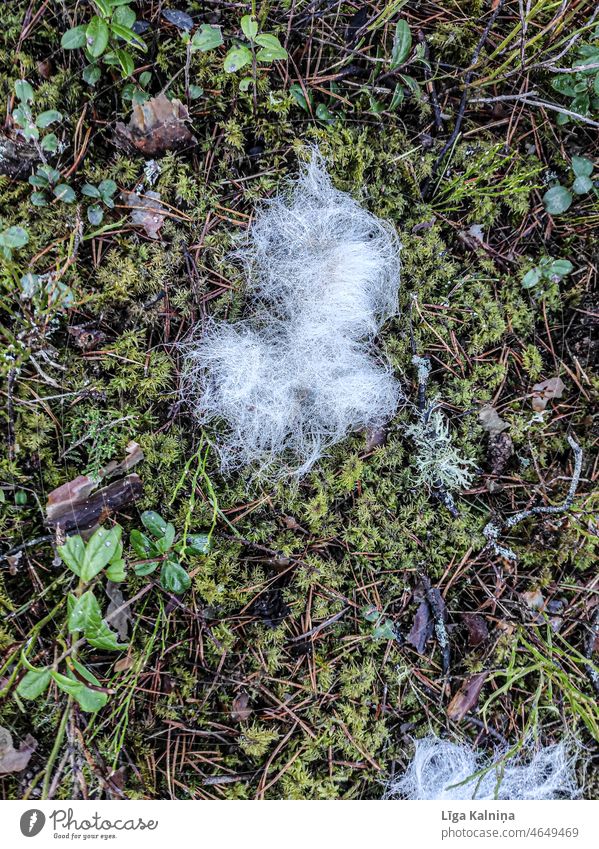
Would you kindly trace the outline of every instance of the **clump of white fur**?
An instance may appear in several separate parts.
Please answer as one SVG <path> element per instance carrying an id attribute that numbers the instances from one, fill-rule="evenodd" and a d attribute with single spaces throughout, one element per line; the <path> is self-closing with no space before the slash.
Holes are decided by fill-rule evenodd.
<path id="1" fill-rule="evenodd" d="M 347 194 L 334 189 L 320 156 L 315 152 L 290 194 L 278 196 L 260 208 L 248 234 L 248 244 L 239 254 L 247 271 L 249 317 L 237 323 L 213 322 L 185 342 L 182 392 L 200 423 L 224 422 L 226 432 L 216 443 L 224 471 L 252 464 L 262 471 L 275 465 L 277 474 L 302 476 L 324 452 L 352 431 L 382 425 L 396 413 L 401 391 L 388 365 L 373 346 L 374 337 L 384 321 L 397 313 L 400 270 L 398 237 L 391 226 L 372 215 Z"/>
<path id="2" fill-rule="evenodd" d="M 491 800 L 547 800 L 563 798 L 574 798 L 579 795 L 574 768 L 574 757 L 567 741 L 533 749 L 526 748 L 511 758 L 507 758 L 507 750 L 497 751 L 492 759 L 481 754 L 465 744 L 459 744 L 430 736 L 416 741 L 414 757 L 403 775 L 392 780 L 387 790 L 386 798 L 401 798 L 413 800 L 468 800 L 472 799 Z"/>

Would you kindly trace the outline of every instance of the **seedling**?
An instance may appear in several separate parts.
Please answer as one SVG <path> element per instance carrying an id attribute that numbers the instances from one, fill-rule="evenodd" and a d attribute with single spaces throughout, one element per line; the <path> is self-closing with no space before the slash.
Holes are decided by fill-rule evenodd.
<path id="1" fill-rule="evenodd" d="M 570 261 L 566 260 L 556 260 L 551 257 L 544 257 L 540 260 L 538 265 L 532 268 L 526 273 L 522 279 L 522 287 L 526 289 L 532 289 L 544 282 L 549 283 L 559 282 L 564 277 L 571 273 L 574 267 Z"/>
<path id="2" fill-rule="evenodd" d="M 146 51 L 147 47 L 144 41 L 133 29 L 136 22 L 136 13 L 129 4 L 129 0 L 93 0 L 92 6 L 98 11 L 87 24 L 81 24 L 66 31 L 62 36 L 61 45 L 65 50 L 83 49 L 86 57 L 90 63 L 83 72 L 83 79 L 91 86 L 95 85 L 101 77 L 100 59 L 104 65 L 120 67 L 123 78 L 133 75 L 135 68 L 135 62 L 131 53 L 123 47 L 123 43 L 138 50 Z"/>
<path id="3" fill-rule="evenodd" d="M 561 184 L 554 185 L 544 193 L 543 200 L 546 211 L 553 216 L 560 215 L 569 209 L 576 195 L 585 195 L 595 187 L 591 178 L 594 168 L 593 162 L 589 158 L 573 155 L 571 167 L 574 178 L 572 185 L 569 189 Z"/>
<path id="4" fill-rule="evenodd" d="M 26 141 L 33 142 L 43 152 L 55 152 L 58 147 L 58 139 L 53 132 L 43 134 L 39 131 L 45 130 L 53 124 L 61 121 L 63 116 L 59 111 L 52 109 L 43 111 L 35 116 L 33 109 L 35 94 L 33 87 L 27 80 L 21 79 L 15 82 L 14 88 L 18 104 L 12 113 L 12 118 L 20 133 Z"/>
<path id="5" fill-rule="evenodd" d="M 209 536 L 205 534 L 189 535 L 183 534 L 179 540 L 175 542 L 176 534 L 175 526 L 162 518 L 156 511 L 146 511 L 141 516 L 142 522 L 151 536 L 137 530 L 132 530 L 130 537 L 131 546 L 142 561 L 134 566 L 135 575 L 146 576 L 155 572 L 161 563 L 160 584 L 166 591 L 178 594 L 185 592 L 191 586 L 191 578 L 180 561 L 190 555 L 207 554 L 210 548 Z"/>

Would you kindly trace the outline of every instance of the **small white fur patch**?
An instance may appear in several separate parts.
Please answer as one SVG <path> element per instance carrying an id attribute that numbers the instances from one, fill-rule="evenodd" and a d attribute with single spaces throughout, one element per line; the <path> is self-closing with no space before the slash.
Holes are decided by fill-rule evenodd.
<path id="1" fill-rule="evenodd" d="M 320 156 L 315 152 L 289 195 L 280 195 L 262 206 L 249 230 L 247 247 L 238 252 L 246 267 L 250 317 L 237 323 L 213 322 L 184 342 L 182 393 L 200 424 L 224 422 L 225 434 L 215 440 L 224 472 L 252 464 L 260 473 L 269 468 L 280 476 L 305 474 L 329 447 L 353 431 L 382 425 L 394 415 L 402 393 L 389 365 L 373 347 L 373 339 L 384 321 L 397 313 L 400 272 L 398 236 L 392 227 L 369 213 L 347 194 L 334 189 Z"/>
<path id="2" fill-rule="evenodd" d="M 546 800 L 577 797 L 580 793 L 576 780 L 574 768 L 575 757 L 566 741 L 534 749 L 526 747 L 512 758 L 505 758 L 506 752 L 497 751 L 492 759 L 481 754 L 465 744 L 459 744 L 431 736 L 415 741 L 415 754 L 405 773 L 391 781 L 387 789 L 386 798 L 400 798 L 412 800 L 530 800 Z"/>

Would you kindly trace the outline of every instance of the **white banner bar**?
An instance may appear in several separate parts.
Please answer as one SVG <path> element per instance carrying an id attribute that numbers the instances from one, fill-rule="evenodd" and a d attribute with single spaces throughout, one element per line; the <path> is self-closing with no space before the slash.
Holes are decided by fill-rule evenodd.
<path id="1" fill-rule="evenodd" d="M 222 849 L 348 849 L 426 849 L 433 847 L 502 847 L 509 849 L 551 848 L 598 849 L 599 804 L 595 802 L 459 802 L 349 801 L 345 802 L 305 801 L 270 801 L 253 803 L 244 801 L 91 801 L 7 801 L 0 804 L 0 834 L 5 847 L 42 847 L 72 844 L 112 845 L 121 849 L 142 848 L 178 849 L 189 845 Z"/>

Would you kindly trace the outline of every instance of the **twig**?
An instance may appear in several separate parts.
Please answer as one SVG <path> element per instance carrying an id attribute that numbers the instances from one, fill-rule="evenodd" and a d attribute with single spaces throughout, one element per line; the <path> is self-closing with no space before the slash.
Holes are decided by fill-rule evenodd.
<path id="1" fill-rule="evenodd" d="M 563 503 L 555 506 L 539 506 L 518 512 L 501 523 L 489 522 L 482 531 L 487 541 L 487 546 L 497 555 L 511 561 L 517 561 L 517 555 L 510 549 L 503 546 L 498 543 L 499 536 L 531 516 L 553 514 L 559 514 L 570 508 L 574 500 L 580 478 L 582 467 L 583 453 L 581 448 L 572 436 L 568 436 L 567 440 L 574 453 L 575 463 L 568 493 Z"/>

